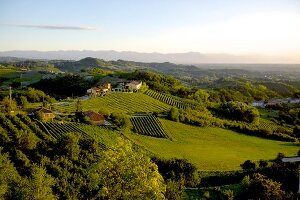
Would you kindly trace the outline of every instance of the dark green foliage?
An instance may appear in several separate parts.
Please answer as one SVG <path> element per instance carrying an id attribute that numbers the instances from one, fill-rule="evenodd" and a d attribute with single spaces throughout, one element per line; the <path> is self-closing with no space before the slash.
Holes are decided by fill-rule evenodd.
<path id="1" fill-rule="evenodd" d="M 267 177 L 256 172 L 247 184 L 244 184 L 245 192 L 244 196 L 248 199 L 262 199 L 269 200 L 280 199 L 284 199 L 285 195 L 285 193 L 281 188 L 281 184 L 277 182 L 267 178 Z"/>
<path id="2" fill-rule="evenodd" d="M 300 138 L 300 125 L 296 125 L 293 130 L 293 134 L 298 138 Z"/>
<path id="3" fill-rule="evenodd" d="M 184 159 L 168 159 L 170 160 L 160 159 L 155 157 L 151 159 L 157 164 L 159 171 L 162 175 L 164 178 L 164 180 L 171 180 L 180 182 L 183 180 L 185 186 L 188 187 L 193 187 L 197 186 L 200 182 L 199 176 L 198 176 L 197 172 L 197 168 L 191 163 Z"/>
<path id="4" fill-rule="evenodd" d="M 223 103 L 217 108 L 216 108 L 215 112 L 221 116 L 231 119 L 235 120 L 244 121 L 250 123 L 258 123 L 259 121 L 259 117 L 260 117 L 259 113 L 257 109 L 251 106 L 246 105 L 245 103 L 240 102 L 236 102 L 230 101 L 232 102 Z"/>
<path id="5" fill-rule="evenodd" d="M 118 113 L 112 113 L 111 116 L 110 116 L 114 124 L 115 125 L 121 129 L 125 130 L 126 129 L 131 129 L 132 127 L 132 123 L 131 125 L 130 119 L 126 114 Z"/>
<path id="6" fill-rule="evenodd" d="M 180 180 L 176 180 L 168 179 L 166 182 L 167 187 L 166 188 L 166 193 L 165 195 L 166 199 L 178 200 L 182 199 L 182 197 L 184 190 L 184 180 L 182 177 Z"/>
<path id="7" fill-rule="evenodd" d="M 19 105 L 23 106 L 24 102 L 26 105 L 27 101 L 32 103 L 39 102 L 48 102 L 50 103 L 55 101 L 55 99 L 46 94 L 42 91 L 31 87 L 28 87 L 28 88 L 20 90 L 17 90 L 19 89 L 13 91 L 13 96 L 17 101 Z"/>
<path id="8" fill-rule="evenodd" d="M 241 165 L 242 169 L 247 170 L 251 169 L 255 169 L 256 168 L 256 164 L 255 163 L 250 161 L 251 160 L 247 160 L 242 164 Z"/>
<path id="9" fill-rule="evenodd" d="M 179 113 L 178 109 L 173 107 L 173 109 L 172 107 L 169 114 L 169 118 L 174 121 L 177 122 L 179 121 Z"/>
<path id="10" fill-rule="evenodd" d="M 76 108 L 76 112 L 82 112 L 83 107 L 82 102 L 80 99 L 77 99 L 75 105 Z"/>
<path id="11" fill-rule="evenodd" d="M 26 109 L 28 105 L 28 102 L 26 97 L 25 96 L 21 96 L 20 99 L 20 104 L 22 108 L 22 109 Z"/>
<path id="12" fill-rule="evenodd" d="M 8 112 L 16 110 L 17 106 L 17 104 L 15 100 L 14 99 L 10 100 L 9 97 L 5 97 L 0 103 L 0 111 L 4 113 L 10 113 Z"/>
<path id="13" fill-rule="evenodd" d="M 85 81 L 83 77 L 76 75 L 64 75 L 66 76 L 57 77 L 53 79 L 43 79 L 37 83 L 32 85 L 33 87 L 43 91 L 54 96 L 60 97 L 77 96 L 81 96 L 85 94 L 87 89 L 91 87 L 91 83 L 87 81 Z"/>
<path id="14" fill-rule="evenodd" d="M 145 82 L 150 88 L 156 91 L 165 93 L 169 93 L 171 94 L 176 93 L 176 89 L 175 88 L 181 85 L 181 82 L 170 76 L 166 76 L 156 73 L 148 71 L 135 71 L 132 78 L 141 80 Z"/>
<path id="15" fill-rule="evenodd" d="M 32 140 L 27 138 L 27 133 L 16 128 L 12 134 L 15 134 L 11 140 L 5 140 L 6 136 L 5 134 L 0 135 L 5 148 L 5 153 L 0 152 L 0 197 L 7 199 L 103 199 L 110 199 L 116 197 L 119 199 L 129 199 L 136 198 L 155 199 L 164 197 L 165 187 L 162 177 L 158 173 L 157 166 L 151 162 L 149 158 L 140 153 L 136 153 L 131 147 L 131 144 L 120 139 L 121 145 L 108 149 L 91 138 L 79 133 L 69 133 L 61 136 L 55 141 L 46 141 L 33 145 L 27 142 Z M 0 114 L 8 130 L 13 121 L 16 125 L 16 122 L 19 118 L 10 117 Z M 19 115 L 22 121 L 28 121 L 26 117 Z M 117 169 L 119 173 L 115 173 Z"/>
<path id="16" fill-rule="evenodd" d="M 259 167 L 263 168 L 268 166 L 268 162 L 264 160 L 260 160 L 259 163 Z"/>
<path id="17" fill-rule="evenodd" d="M 60 139 L 58 146 L 59 146 L 58 152 L 59 151 L 61 155 L 65 156 L 70 160 L 78 160 L 78 156 L 80 152 L 80 148 L 79 143 L 80 135 L 78 134 L 74 134 L 70 133 L 65 135 Z"/>

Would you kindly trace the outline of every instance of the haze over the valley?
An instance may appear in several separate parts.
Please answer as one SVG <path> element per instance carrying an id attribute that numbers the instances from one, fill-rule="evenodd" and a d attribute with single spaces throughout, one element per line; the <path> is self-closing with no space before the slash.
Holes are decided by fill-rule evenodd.
<path id="1" fill-rule="evenodd" d="M 72 60 L 78 60 L 82 59 L 86 57 L 91 57 L 103 59 L 108 60 L 116 60 L 120 59 L 141 62 L 170 62 L 180 64 L 190 64 L 213 63 L 238 63 L 249 64 L 253 63 L 270 64 L 276 63 L 283 64 L 291 64 L 300 63 L 299 57 L 295 58 L 290 56 L 273 56 L 267 55 L 247 54 L 243 55 L 223 54 L 205 54 L 197 52 L 177 53 L 144 53 L 129 51 L 97 51 L 85 50 L 81 51 L 77 50 L 71 50 L 67 51 L 8 51 L 0 52 L 0 57 L 15 57 L 31 59 L 47 59 L 51 60 L 55 59 Z"/>

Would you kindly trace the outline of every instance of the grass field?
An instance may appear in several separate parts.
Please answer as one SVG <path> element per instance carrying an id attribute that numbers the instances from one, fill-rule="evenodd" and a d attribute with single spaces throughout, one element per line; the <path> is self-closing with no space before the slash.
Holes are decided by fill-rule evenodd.
<path id="1" fill-rule="evenodd" d="M 291 143 L 269 140 L 237 133 L 233 131 L 219 128 L 202 128 L 183 124 L 166 120 L 161 120 L 162 124 L 168 132 L 173 141 L 169 140 L 131 134 L 126 134 L 131 140 L 158 156 L 166 158 L 171 158 L 175 157 L 180 158 L 185 158 L 196 165 L 200 171 L 223 171 L 240 169 L 240 164 L 249 159 L 252 160 L 257 161 L 261 159 L 272 159 L 276 157 L 278 152 L 281 152 L 291 156 L 296 154 L 299 149 L 300 145 Z"/>
<path id="2" fill-rule="evenodd" d="M 112 93 L 103 97 L 98 97 L 83 101 L 82 102 L 83 106 L 83 110 L 93 110 L 97 111 L 101 110 L 109 112 L 122 112 L 126 113 L 147 112 L 160 112 L 169 110 L 171 107 L 168 105 L 141 93 Z M 63 106 L 58 106 L 58 110 L 70 112 L 75 111 L 75 104 L 71 102 L 71 104 Z"/>
<path id="3" fill-rule="evenodd" d="M 262 108 L 258 108 L 259 112 L 260 112 L 261 118 L 268 120 L 272 118 L 278 117 L 278 111 L 274 111 Z"/>
<path id="4" fill-rule="evenodd" d="M 3 78 L 1 77 L 6 78 L 15 78 L 20 76 L 20 72 L 16 71 L 18 70 L 7 68 L 0 68 L 0 77 Z"/>

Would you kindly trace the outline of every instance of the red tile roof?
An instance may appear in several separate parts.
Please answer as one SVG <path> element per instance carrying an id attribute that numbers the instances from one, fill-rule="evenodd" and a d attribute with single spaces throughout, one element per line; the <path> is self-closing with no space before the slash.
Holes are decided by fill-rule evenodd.
<path id="1" fill-rule="evenodd" d="M 86 115 L 90 120 L 95 121 L 101 121 L 105 120 L 104 116 L 103 115 L 98 113 L 94 111 L 87 111 L 83 113 L 85 117 Z"/>

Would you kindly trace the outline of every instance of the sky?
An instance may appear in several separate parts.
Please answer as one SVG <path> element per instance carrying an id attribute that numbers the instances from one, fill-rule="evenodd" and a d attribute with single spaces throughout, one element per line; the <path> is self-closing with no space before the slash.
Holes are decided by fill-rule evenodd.
<path id="1" fill-rule="evenodd" d="M 300 0 L 146 0 L 48 0 L 0 0 L 0 51 L 17 50 L 38 50 L 42 51 L 63 50 L 108 50 L 169 53 L 196 52 L 217 54 L 221 53 L 238 55 L 243 54 L 272 55 L 279 55 L 299 57 L 300 53 Z"/>

